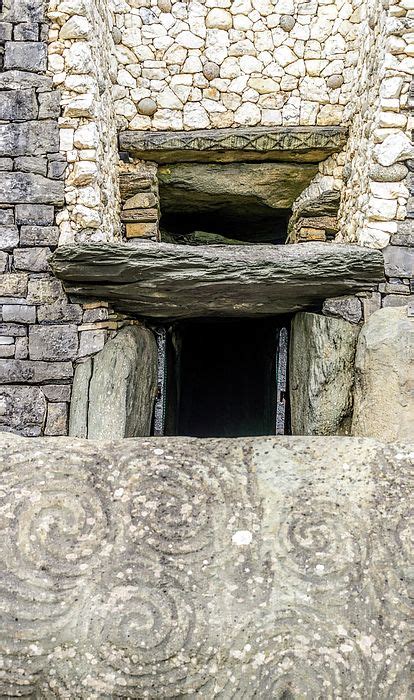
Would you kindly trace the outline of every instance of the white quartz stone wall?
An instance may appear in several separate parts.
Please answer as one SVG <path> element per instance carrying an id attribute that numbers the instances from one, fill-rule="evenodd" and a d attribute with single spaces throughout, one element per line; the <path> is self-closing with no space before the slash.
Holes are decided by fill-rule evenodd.
<path id="1" fill-rule="evenodd" d="M 325 189 L 341 190 L 340 229 L 338 240 L 354 241 L 374 247 L 385 247 L 406 212 L 408 190 L 403 181 L 406 173 L 402 162 L 414 154 L 408 140 L 409 129 L 407 104 L 410 76 L 414 69 L 413 0 L 202 0 L 49 0 L 50 35 L 49 66 L 56 86 L 62 90 L 61 147 L 69 162 L 66 184 L 66 207 L 58 217 L 61 233 L 60 242 L 111 240 L 120 235 L 117 177 L 118 165 L 116 130 L 185 130 L 250 126 L 349 125 L 351 137 L 345 150 L 322 163 L 317 177 L 303 197 L 313 197 Z"/>
<path id="2" fill-rule="evenodd" d="M 391 235 L 397 232 L 398 223 L 406 218 L 409 191 L 404 181 L 408 172 L 403 162 L 414 157 L 414 149 L 410 141 L 410 134 L 414 124 L 408 103 L 410 83 L 414 72 L 414 0 L 391 0 L 389 8 L 386 2 L 380 3 L 368 2 L 361 24 L 361 33 L 365 38 L 357 66 L 352 97 L 354 112 L 350 125 L 350 135 L 346 151 L 341 209 L 339 213 L 340 229 L 339 240 L 354 241 L 371 247 L 384 248 L 389 244 Z"/>
<path id="3" fill-rule="evenodd" d="M 112 36 L 113 17 L 107 0 L 50 0 L 48 10 L 50 23 L 49 44 L 49 69 L 53 77 L 54 85 L 61 90 L 62 115 L 59 121 L 61 152 L 65 154 L 69 164 L 65 184 L 65 194 L 66 206 L 57 218 L 60 228 L 60 244 L 82 241 L 108 241 L 119 236 L 118 156 L 116 127 L 112 91 L 112 86 L 116 79 L 117 69 Z"/>
<path id="4" fill-rule="evenodd" d="M 338 241 L 354 242 L 371 247 L 384 248 L 389 244 L 391 235 L 397 232 L 399 223 L 406 218 L 409 190 L 405 182 L 408 172 L 403 162 L 414 157 L 414 150 L 410 138 L 414 124 L 409 104 L 409 89 L 414 70 L 414 0 L 397 0 L 390 3 L 371 0 L 361 4 L 359 32 L 362 38 L 357 65 L 355 66 L 349 105 L 349 140 L 343 152 L 333 156 L 320 164 L 320 172 L 295 204 L 294 210 L 306 199 L 316 199 L 325 191 L 336 189 L 341 192 Z"/>
<path id="5" fill-rule="evenodd" d="M 114 90 L 115 107 L 120 128 L 165 130 L 251 126 L 306 125 L 338 125 L 348 118 L 354 68 L 358 60 L 360 9 L 362 0 L 235 0 L 186 0 L 114 0 L 116 53 L 119 64 L 117 84 Z"/>

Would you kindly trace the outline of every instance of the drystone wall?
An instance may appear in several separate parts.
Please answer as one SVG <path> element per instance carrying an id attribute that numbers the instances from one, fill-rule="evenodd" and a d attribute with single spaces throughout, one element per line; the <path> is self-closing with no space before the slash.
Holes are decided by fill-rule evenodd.
<path id="1" fill-rule="evenodd" d="M 114 2 L 117 40 L 116 54 L 119 64 L 115 94 L 118 122 L 121 128 L 142 129 L 186 129 L 291 125 L 327 125 L 340 124 L 348 119 L 354 67 L 358 59 L 360 10 L 360 0 L 345 2 L 298 2 L 294 0 L 226 0 L 222 2 L 191 0 L 186 3 L 176 0 Z"/>
<path id="2" fill-rule="evenodd" d="M 30 440 L 2 434 L 0 441 L 4 487 L 0 499 L 5 515 L 0 543 L 3 670 L 0 681 L 0 694 L 5 697 L 28 696 L 78 699 L 195 697 L 206 698 L 328 698 L 406 700 L 410 693 L 410 626 L 406 615 L 410 605 L 409 472 L 413 457 L 412 445 L 385 446 L 370 439 L 278 438 L 199 440 L 180 438 L 102 442 L 68 439 Z"/>
<path id="3" fill-rule="evenodd" d="M 106 303 L 77 304 L 69 302 L 60 282 L 50 273 L 49 260 L 58 243 L 73 241 L 76 231 L 68 221 L 73 213 L 75 227 L 80 223 L 77 218 L 81 204 L 94 193 L 93 205 L 97 216 L 102 215 L 100 231 L 111 231 L 105 212 L 116 211 L 116 135 L 105 110 L 110 103 L 110 91 L 101 90 L 101 104 L 97 94 L 76 98 L 60 92 L 61 80 L 53 71 L 48 71 L 48 48 L 49 28 L 44 3 L 39 0 L 4 0 L 0 14 L 1 51 L 0 88 L 0 293 L 0 428 L 28 436 L 67 434 L 69 406 L 74 364 L 98 352 L 123 323 L 116 315 L 112 315 Z M 96 132 L 90 117 L 85 115 L 92 104 L 100 115 L 99 143 L 94 142 L 97 149 L 81 147 L 81 134 Z M 73 184 L 73 173 L 82 171 L 86 179 Z M 93 236 L 95 228 L 82 228 L 84 236 Z M 72 150 L 65 148 L 72 135 Z M 75 117 L 76 108 L 86 116 Z M 101 74 L 89 66 L 92 76 Z"/>

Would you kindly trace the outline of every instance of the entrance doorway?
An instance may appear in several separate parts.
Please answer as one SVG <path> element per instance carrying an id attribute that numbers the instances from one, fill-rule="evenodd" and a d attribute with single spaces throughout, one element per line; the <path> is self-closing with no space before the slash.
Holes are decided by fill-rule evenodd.
<path id="1" fill-rule="evenodd" d="M 159 354 L 159 361 L 164 364 L 159 369 L 159 387 L 154 434 L 176 435 L 198 437 L 238 437 L 283 434 L 288 433 L 287 396 L 287 326 L 276 319 L 248 320 L 230 319 L 216 320 L 199 320 L 175 324 L 161 333 L 163 349 Z"/>

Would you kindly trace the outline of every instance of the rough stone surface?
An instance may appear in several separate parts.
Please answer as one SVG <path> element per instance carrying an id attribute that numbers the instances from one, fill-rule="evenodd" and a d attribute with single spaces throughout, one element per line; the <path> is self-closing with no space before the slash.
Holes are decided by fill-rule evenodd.
<path id="1" fill-rule="evenodd" d="M 213 211 L 221 208 L 229 214 L 234 214 L 254 216 L 256 210 L 259 216 L 263 209 L 290 209 L 294 201 L 317 173 L 317 165 L 305 164 L 298 165 L 283 163 L 270 163 L 204 164 L 178 163 L 158 168 L 158 173 L 163 213 L 179 210 L 190 213 L 196 204 L 199 211 Z"/>
<path id="2" fill-rule="evenodd" d="M 98 442 L 59 438 L 27 440 L 11 435 L 1 436 L 3 531 L 1 541 L 4 674 L 1 687 L 5 696 L 50 696 L 80 698 L 127 697 L 276 698 L 409 698 L 410 690 L 409 622 L 407 616 L 410 583 L 408 501 L 413 445 L 385 446 L 372 440 L 269 437 L 237 440 L 151 439 Z"/>
<path id="3" fill-rule="evenodd" d="M 218 129 L 211 131 L 200 130 L 174 133 L 166 132 L 121 132 L 120 137 L 120 146 L 122 150 L 129 152 L 135 157 L 167 163 L 192 160 L 203 161 L 275 160 L 317 162 L 324 159 L 330 154 L 339 151 L 346 139 L 346 130 L 340 127 L 325 128 L 287 127 L 270 129 L 258 127 L 249 129 Z"/>
<path id="4" fill-rule="evenodd" d="M 92 366 L 81 365 L 75 376 L 71 409 L 69 433 L 75 436 L 83 435 L 91 439 L 98 439 L 146 436 L 150 434 L 156 390 L 157 348 L 153 333 L 142 327 L 133 326 L 121 330 L 117 337 L 107 343 L 102 351 L 95 355 Z"/>
<path id="5" fill-rule="evenodd" d="M 24 435 L 30 436 L 35 434 L 40 435 L 43 427 L 46 415 L 46 401 L 43 393 L 40 388 L 36 387 L 18 386 L 2 386 L 0 389 L 0 430 L 10 432 L 18 432 Z"/>
<path id="6" fill-rule="evenodd" d="M 350 433 L 352 417 L 352 393 L 354 382 L 354 361 L 359 328 L 345 320 L 330 318 L 312 313 L 298 313 L 292 323 L 289 370 L 290 379 L 291 426 L 293 435 L 346 435 Z"/>
<path id="7" fill-rule="evenodd" d="M 386 441 L 395 441 L 407 438 L 411 439 L 414 433 L 414 322 L 412 318 L 407 317 L 407 306 L 397 308 L 384 308 L 375 312 L 364 326 L 359 337 L 356 356 L 356 370 L 355 403 L 352 427 L 352 435 L 379 437 Z"/>
<path id="8" fill-rule="evenodd" d="M 15 173 L 0 172 L 0 204 L 53 204 L 57 206 L 63 205 L 64 197 L 64 187 L 62 182 L 46 178 L 37 174 L 14 172 Z"/>
<path id="9" fill-rule="evenodd" d="M 342 318 L 347 321 L 354 323 L 360 323 L 362 316 L 362 308 L 360 298 L 350 296 L 348 297 L 339 297 L 325 300 L 323 304 L 323 313 L 328 316 L 332 316 Z"/>
<path id="10" fill-rule="evenodd" d="M 303 309 L 319 300 L 344 293 L 370 288 L 374 281 L 382 281 L 383 259 L 380 252 L 364 248 L 323 244 L 302 244 L 286 246 L 217 246 L 195 247 L 153 243 L 141 241 L 139 248 L 123 245 L 92 245 L 59 247 L 53 257 L 53 268 L 71 294 L 110 300 L 117 306 L 152 318 L 180 318 L 218 315 L 229 316 L 274 314 Z"/>
<path id="11" fill-rule="evenodd" d="M 58 361 L 72 359 L 76 357 L 78 346 L 78 339 L 77 326 L 68 324 L 66 325 L 59 325 L 35 326 L 30 328 L 29 335 L 29 352 L 31 360 L 52 361 Z"/>

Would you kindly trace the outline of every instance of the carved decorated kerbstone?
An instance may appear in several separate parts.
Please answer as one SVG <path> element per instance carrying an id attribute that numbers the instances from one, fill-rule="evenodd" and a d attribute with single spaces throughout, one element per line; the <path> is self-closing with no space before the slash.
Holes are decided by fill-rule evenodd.
<path id="1" fill-rule="evenodd" d="M 327 244 L 320 243 L 291 245 L 225 246 L 205 246 L 196 247 L 143 241 L 138 247 L 124 244 L 91 244 L 58 247 L 53 257 L 52 266 L 55 274 L 64 281 L 67 292 L 72 295 L 108 300 L 116 308 L 148 318 L 169 319 L 215 316 L 231 317 L 242 316 L 250 317 L 280 314 L 302 310 L 321 302 L 326 298 L 372 289 L 374 283 L 382 282 L 384 265 L 382 253 L 377 250 L 351 245 Z"/>
<path id="2" fill-rule="evenodd" d="M 408 474 L 413 445 L 384 446 L 371 440 L 342 438 L 275 438 L 204 440 L 180 438 L 130 439 L 110 443 L 70 439 L 24 439 L 5 433 L 0 437 L 1 461 L 0 524 L 1 696 L 88 700 L 189 697 L 232 699 L 304 698 L 402 700 L 409 697 L 409 569 Z"/>
<path id="3" fill-rule="evenodd" d="M 135 158 L 165 163 L 192 161 L 228 162 L 233 161 L 285 161 L 320 162 L 333 153 L 340 151 L 346 143 L 347 129 L 343 127 L 312 127 L 266 127 L 167 132 L 131 131 L 121 132 L 119 139 L 121 151 L 125 151 Z"/>

